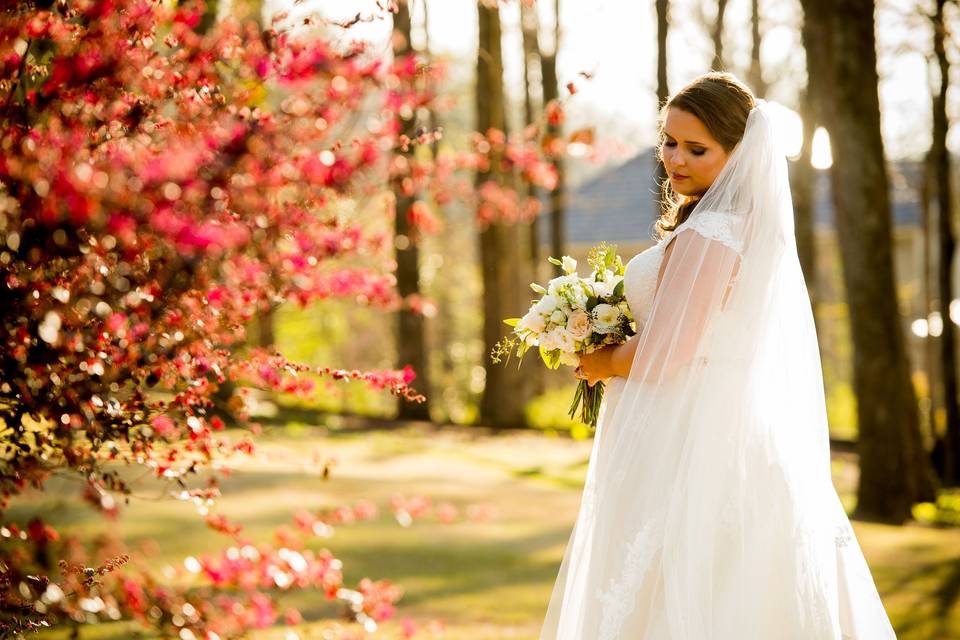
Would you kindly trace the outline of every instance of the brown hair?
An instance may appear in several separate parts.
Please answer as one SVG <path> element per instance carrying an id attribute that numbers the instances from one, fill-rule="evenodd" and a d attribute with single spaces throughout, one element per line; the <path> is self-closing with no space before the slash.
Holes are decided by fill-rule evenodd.
<path id="1" fill-rule="evenodd" d="M 659 110 L 658 127 L 657 158 L 661 157 L 662 149 L 665 139 L 663 127 L 669 108 L 676 107 L 698 118 L 728 154 L 742 138 L 749 113 L 756 103 L 754 96 L 746 85 L 729 72 L 709 72 L 694 79 L 670 98 Z M 660 202 L 661 214 L 655 225 L 657 235 L 662 238 L 687 219 L 695 206 L 696 199 L 680 195 L 674 191 L 667 176 L 660 183 Z"/>

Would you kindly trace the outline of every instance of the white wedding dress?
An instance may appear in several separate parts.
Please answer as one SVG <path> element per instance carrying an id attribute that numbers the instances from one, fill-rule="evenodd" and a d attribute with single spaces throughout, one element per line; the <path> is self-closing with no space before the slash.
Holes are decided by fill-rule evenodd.
<path id="1" fill-rule="evenodd" d="M 540 640 L 888 640 L 896 637 L 845 511 L 832 484 L 821 373 L 813 321 L 792 238 L 792 214 L 783 203 L 786 168 L 782 156 L 757 157 L 770 123 L 760 122 L 743 136 L 754 144 L 750 172 L 776 171 L 761 178 L 771 183 L 774 195 L 746 200 L 729 197 L 731 181 L 757 186 L 741 176 L 736 154 L 718 179 L 728 200 L 703 198 L 713 210 L 699 208 L 666 238 L 632 258 L 626 265 L 623 288 L 642 339 L 629 378 L 613 377 L 607 383 L 577 519 L 567 545 L 541 632 Z M 753 211 L 763 207 L 768 217 L 745 228 L 736 210 Z M 682 239 L 673 249 L 656 293 L 666 243 Z M 687 346 L 683 327 L 698 323 L 705 329 Z M 699 317 L 686 310 L 700 305 L 704 310 Z M 719 282 L 702 289 L 717 272 Z"/>

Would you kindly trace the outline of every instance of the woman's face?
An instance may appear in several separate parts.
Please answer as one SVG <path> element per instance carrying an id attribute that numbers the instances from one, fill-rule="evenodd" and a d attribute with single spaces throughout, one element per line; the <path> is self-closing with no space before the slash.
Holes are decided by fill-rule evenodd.
<path id="1" fill-rule="evenodd" d="M 675 107 L 669 107 L 663 127 L 664 140 L 662 150 L 662 159 L 673 190 L 681 195 L 698 197 L 704 193 L 716 178 L 725 164 L 729 154 L 713 137 L 700 119 L 686 111 Z"/>

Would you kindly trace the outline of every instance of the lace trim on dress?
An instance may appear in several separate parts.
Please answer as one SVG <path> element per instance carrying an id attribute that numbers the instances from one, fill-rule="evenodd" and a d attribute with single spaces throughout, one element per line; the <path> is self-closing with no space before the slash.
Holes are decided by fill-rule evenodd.
<path id="1" fill-rule="evenodd" d="M 618 578 L 611 577 L 607 587 L 598 597 L 601 608 L 601 622 L 597 640 L 620 640 L 624 620 L 634 611 L 636 603 L 636 595 L 645 576 L 650 562 L 656 551 L 654 536 L 654 523 L 657 518 L 651 518 L 644 523 L 628 546 L 623 567 Z"/>
<path id="2" fill-rule="evenodd" d="M 705 238 L 718 241 L 737 252 L 741 257 L 743 254 L 743 245 L 742 240 L 738 239 L 734 231 L 735 225 L 742 223 L 740 214 L 730 212 L 714 211 L 705 211 L 691 215 L 680 227 L 693 229 Z"/>
<path id="3" fill-rule="evenodd" d="M 853 536 L 852 528 L 848 525 L 844 524 L 840 524 L 835 527 L 836 536 L 835 534 L 835 543 L 838 548 L 846 546 Z"/>

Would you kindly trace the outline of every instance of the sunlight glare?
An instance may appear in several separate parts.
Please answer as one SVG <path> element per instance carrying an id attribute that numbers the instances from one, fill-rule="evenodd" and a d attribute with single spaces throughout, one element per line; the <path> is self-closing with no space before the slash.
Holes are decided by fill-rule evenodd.
<path id="1" fill-rule="evenodd" d="M 829 135 L 825 128 L 819 126 L 814 133 L 812 142 L 811 163 L 814 168 L 819 169 L 827 169 L 831 167 L 833 162 Z"/>
<path id="2" fill-rule="evenodd" d="M 777 135 L 780 139 L 785 155 L 790 159 L 796 159 L 802 151 L 803 139 L 803 121 L 797 112 L 779 103 L 769 103 L 773 110 Z"/>

